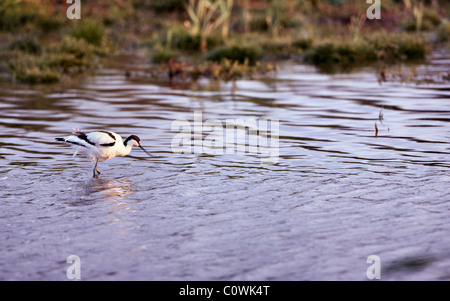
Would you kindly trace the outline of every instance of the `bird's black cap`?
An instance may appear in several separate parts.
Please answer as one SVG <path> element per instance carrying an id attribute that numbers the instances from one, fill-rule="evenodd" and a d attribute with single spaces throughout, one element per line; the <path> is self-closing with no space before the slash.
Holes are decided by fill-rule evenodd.
<path id="1" fill-rule="evenodd" d="M 140 144 L 140 138 L 138 136 L 134 135 L 131 135 L 125 139 L 124 144 L 126 147 L 128 142 L 128 141 L 133 140 L 134 140 Z"/>

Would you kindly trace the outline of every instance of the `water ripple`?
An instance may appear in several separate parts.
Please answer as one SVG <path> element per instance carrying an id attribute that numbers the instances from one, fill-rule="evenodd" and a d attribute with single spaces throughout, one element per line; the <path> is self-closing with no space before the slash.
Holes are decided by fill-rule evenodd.
<path id="1" fill-rule="evenodd" d="M 311 66 L 283 66 L 275 79 L 226 83 L 199 83 L 189 89 L 132 80 L 126 77 L 117 62 L 117 68 L 105 69 L 78 84 L 67 87 L 44 88 L 2 85 L 0 96 L 1 118 L 0 169 L 1 229 L 0 280 L 63 280 L 67 255 L 76 254 L 83 259 L 83 279 L 108 280 L 324 280 L 365 280 L 366 258 L 372 254 L 380 255 L 384 264 L 383 279 L 448 279 L 449 217 L 450 152 L 449 141 L 450 89 L 449 85 L 424 85 L 389 83 L 379 84 L 371 69 L 352 74 L 328 75 L 317 73 Z M 280 121 L 279 160 L 275 165 L 261 164 L 260 157 L 254 154 L 174 154 L 171 149 L 173 120 L 184 119 L 193 123 L 195 110 L 203 111 L 203 120 L 215 118 L 225 123 L 226 119 L 275 119 Z M 133 150 L 130 156 L 100 163 L 101 176 L 99 180 L 91 179 L 92 163 L 82 157 L 73 158 L 71 149 L 56 142 L 53 138 L 68 134 L 73 127 L 88 130 L 112 130 L 124 136 L 135 134 L 141 137 L 143 145 L 158 157 L 149 159 L 140 150 Z M 449 70 L 449 57 L 437 54 L 428 66 L 418 66 L 419 72 Z M 145 66 L 132 66 L 138 70 L 145 70 Z"/>

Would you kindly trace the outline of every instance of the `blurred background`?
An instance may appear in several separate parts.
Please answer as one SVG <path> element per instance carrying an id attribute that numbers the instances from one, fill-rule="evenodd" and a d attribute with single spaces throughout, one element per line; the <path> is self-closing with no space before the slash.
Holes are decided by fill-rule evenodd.
<path id="1" fill-rule="evenodd" d="M 326 72 L 336 72 L 363 65 L 378 64 L 380 75 L 384 76 L 385 66 L 400 62 L 423 61 L 434 48 L 448 47 L 450 36 L 449 10 L 450 4 L 444 0 L 379 0 L 380 19 L 368 19 L 366 11 L 375 12 L 366 1 L 346 0 L 175 0 L 118 0 L 80 1 L 81 20 L 67 18 L 66 13 L 71 5 L 55 0 L 1 0 L 0 7 L 0 70 L 3 79 L 29 83 L 50 83 L 57 82 L 97 66 L 102 58 L 116 54 L 138 55 L 157 66 L 152 73 L 155 77 L 187 77 L 195 79 L 202 76 L 228 80 L 273 71 L 279 59 L 289 59 L 314 65 Z"/>

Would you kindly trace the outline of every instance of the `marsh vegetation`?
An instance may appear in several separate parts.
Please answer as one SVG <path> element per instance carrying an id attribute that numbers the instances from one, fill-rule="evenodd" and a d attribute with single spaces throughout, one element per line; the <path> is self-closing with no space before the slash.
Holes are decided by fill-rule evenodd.
<path id="1" fill-rule="evenodd" d="M 337 72 L 350 70 L 357 66 L 376 65 L 380 70 L 397 63 L 424 61 L 434 48 L 448 48 L 450 38 L 450 24 L 447 18 L 450 8 L 448 1 L 438 0 L 423 1 L 401 0 L 387 0 L 381 2 L 381 19 L 367 19 L 366 12 L 369 6 L 365 1 L 341 0 L 182 0 L 85 1 L 81 4 L 82 20 L 70 20 L 65 17 L 68 6 L 54 0 L 4 0 L 0 5 L 0 71 L 4 80 L 28 83 L 51 83 L 63 81 L 100 65 L 103 57 L 124 53 L 131 55 L 140 55 L 154 64 L 154 69 L 148 73 L 159 76 L 163 73 L 170 81 L 178 77 L 194 79 L 204 76 L 228 80 L 243 77 L 251 77 L 274 71 L 279 60 L 291 60 L 314 65 L 326 72 Z"/>

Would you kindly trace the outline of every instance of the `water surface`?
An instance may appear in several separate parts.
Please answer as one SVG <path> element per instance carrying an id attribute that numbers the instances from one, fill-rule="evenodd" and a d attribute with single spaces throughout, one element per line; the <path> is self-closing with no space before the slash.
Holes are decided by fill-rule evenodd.
<path id="1" fill-rule="evenodd" d="M 372 68 L 348 74 L 325 75 L 308 66 L 286 64 L 273 78 L 229 83 L 210 83 L 203 80 L 192 86 L 180 84 L 158 84 L 125 76 L 124 65 L 136 72 L 146 71 L 140 60 L 112 64 L 78 83 L 44 87 L 29 87 L 2 83 L 0 91 L 0 209 L 0 280 L 66 280 L 67 258 L 71 253 L 80 257 L 82 280 L 366 280 L 367 256 L 376 255 L 381 258 L 382 280 L 450 280 L 450 88 L 449 84 L 379 83 Z M 179 119 L 193 120 L 195 110 L 202 110 L 203 119 L 274 119 L 280 121 L 279 158 L 276 164 L 261 164 L 259 156 L 251 154 L 174 154 L 171 149 L 173 121 Z M 53 140 L 68 134 L 73 127 L 85 130 L 111 130 L 124 136 L 135 134 L 142 138 L 142 145 L 158 157 L 150 158 L 137 148 L 128 156 L 99 163 L 100 179 L 91 178 L 93 164 L 81 156 L 72 157 L 72 149 Z M 436 54 L 428 64 L 418 67 L 418 72 L 433 73 L 450 70 L 449 55 Z"/>

